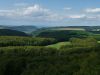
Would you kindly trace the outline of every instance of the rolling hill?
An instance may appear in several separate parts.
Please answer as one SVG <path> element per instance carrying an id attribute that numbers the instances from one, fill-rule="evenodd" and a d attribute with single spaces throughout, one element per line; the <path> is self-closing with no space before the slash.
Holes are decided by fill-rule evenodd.
<path id="1" fill-rule="evenodd" d="M 28 36 L 26 33 L 19 31 L 7 29 L 0 29 L 0 36 Z"/>
<path id="2" fill-rule="evenodd" d="M 31 33 L 31 32 L 36 30 L 38 28 L 35 26 L 27 26 L 29 25 L 25 26 L 23 25 L 21 26 L 16 26 L 8 27 L 8 29 L 11 29 L 24 32 L 27 33 Z"/>
<path id="3" fill-rule="evenodd" d="M 80 31 L 72 30 L 74 31 L 70 30 L 50 30 L 52 31 L 49 30 L 47 31 L 41 32 L 36 36 L 39 37 L 50 38 L 54 38 L 58 40 L 59 41 L 67 41 L 71 38 L 81 38 L 88 37 L 90 33 L 89 33 L 85 31 Z"/>
<path id="4" fill-rule="evenodd" d="M 33 31 L 39 29 L 35 26 L 27 25 L 15 26 L 9 26 L 11 25 L 7 26 L 0 25 L 0 29 L 8 29 L 15 30 L 27 33 L 31 33 Z"/>

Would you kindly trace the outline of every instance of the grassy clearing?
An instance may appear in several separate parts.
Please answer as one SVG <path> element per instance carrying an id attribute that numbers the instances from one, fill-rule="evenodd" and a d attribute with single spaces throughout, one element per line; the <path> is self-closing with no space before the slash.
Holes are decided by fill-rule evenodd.
<path id="1" fill-rule="evenodd" d="M 85 29 L 81 28 L 58 28 L 54 29 L 50 29 L 53 30 L 72 30 L 81 31 L 85 31 Z"/>
<path id="2" fill-rule="evenodd" d="M 58 43 L 46 46 L 47 47 L 51 47 L 59 49 L 61 47 L 65 45 L 71 45 L 71 43 L 69 42 L 60 42 Z"/>
<path id="3" fill-rule="evenodd" d="M 100 43 L 100 41 L 97 42 Z"/>
<path id="4" fill-rule="evenodd" d="M 50 47 L 54 48 L 59 49 L 63 46 L 68 45 L 68 46 L 72 44 L 71 43 L 67 41 L 68 42 L 61 42 L 54 44 L 46 46 L 46 47 Z M 100 41 L 97 42 L 100 43 Z"/>

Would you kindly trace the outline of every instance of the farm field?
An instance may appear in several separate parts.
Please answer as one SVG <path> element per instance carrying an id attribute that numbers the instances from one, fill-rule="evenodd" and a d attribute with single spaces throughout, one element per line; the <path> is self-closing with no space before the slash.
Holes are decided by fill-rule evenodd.
<path id="1" fill-rule="evenodd" d="M 54 48 L 59 49 L 63 46 L 67 45 L 71 45 L 71 43 L 69 42 L 61 42 L 54 44 L 46 46 L 46 47 L 50 47 Z"/>
<path id="2" fill-rule="evenodd" d="M 85 31 L 85 29 L 83 28 L 57 28 L 53 29 L 50 30 L 70 30 L 81 31 Z"/>
<path id="3" fill-rule="evenodd" d="M 70 46 L 72 44 L 68 41 L 64 42 L 58 42 L 58 43 L 46 46 L 47 47 L 49 47 L 59 49 L 63 46 Z M 100 43 L 100 41 L 97 42 Z"/>
<path id="4" fill-rule="evenodd" d="M 100 41 L 97 42 L 100 43 Z"/>

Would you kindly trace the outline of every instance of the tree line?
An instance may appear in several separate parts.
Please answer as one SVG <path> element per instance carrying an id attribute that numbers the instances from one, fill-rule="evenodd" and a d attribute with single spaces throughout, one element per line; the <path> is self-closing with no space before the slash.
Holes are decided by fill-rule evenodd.
<path id="1" fill-rule="evenodd" d="M 67 45 L 59 49 L 56 49 L 43 46 L 41 45 L 45 45 L 48 44 L 56 42 L 56 41 L 55 39 L 50 38 L 41 38 L 23 37 L 15 37 L 1 36 L 0 38 L 0 42 L 5 43 L 6 45 L 6 47 L 0 47 L 0 75 L 99 75 L 100 73 L 100 52 L 99 48 L 100 46 L 95 39 L 91 38 L 82 38 L 84 39 L 74 38 L 70 39 L 71 45 L 70 47 L 67 47 Z M 34 45 L 40 44 L 40 46 L 31 46 L 35 44 L 28 44 L 29 41 L 33 43 L 36 42 L 36 44 Z M 22 44 L 22 41 L 24 41 L 24 43 Z M 13 41 L 13 43 L 9 42 L 12 41 Z M 52 42 L 51 41 L 51 40 L 54 41 Z M 15 43 L 19 42 L 18 43 L 18 44 Z M 29 46 L 25 46 L 28 45 L 30 45 Z M 6 43 L 8 42 L 9 44 Z M 23 45 L 24 44 L 25 42 L 25 45 Z M 49 41 L 47 41 L 48 39 Z M 42 43 L 39 43 L 40 42 Z M 7 47 L 8 46 L 10 47 Z"/>
<path id="2" fill-rule="evenodd" d="M 0 47 L 11 46 L 43 46 L 55 43 L 57 42 L 56 39 L 52 38 L 41 38 L 35 37 L 37 38 L 29 37 L 25 37 L 11 36 L 0 36 Z"/>
<path id="3" fill-rule="evenodd" d="M 59 41 L 69 41 L 71 37 L 72 39 L 73 37 L 76 38 L 84 38 L 89 36 L 91 34 L 89 32 L 83 31 L 76 31 L 72 30 L 74 31 L 68 30 L 49 30 L 51 31 L 47 30 L 49 31 L 44 31 L 38 34 L 37 37 L 51 38 L 54 38 L 58 40 Z"/>
<path id="4" fill-rule="evenodd" d="M 100 73 L 100 59 L 99 61 L 100 55 L 99 57 L 100 52 L 99 47 L 97 47 L 93 49 L 89 47 L 85 48 L 78 48 L 62 49 L 58 50 L 51 48 L 41 47 L 37 46 L 37 47 L 30 46 L 26 46 L 20 47 L 22 46 L 18 46 L 16 47 L 8 47 L 0 48 L 0 75 L 99 75 Z"/>

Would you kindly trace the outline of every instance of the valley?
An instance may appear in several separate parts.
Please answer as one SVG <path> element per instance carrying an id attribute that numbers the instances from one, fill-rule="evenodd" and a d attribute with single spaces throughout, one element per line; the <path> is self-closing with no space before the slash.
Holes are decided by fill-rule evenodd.
<path id="1" fill-rule="evenodd" d="M 100 60 L 99 62 L 100 55 L 99 57 L 100 51 L 100 32 L 96 27 L 90 28 L 92 27 L 74 27 L 56 27 L 40 28 L 36 29 L 35 31 L 33 27 L 33 31 L 29 33 L 29 32 L 26 31 L 31 28 L 29 28 L 27 29 L 27 26 L 24 27 L 26 27 L 25 31 L 22 32 L 22 31 L 11 29 L 6 29 L 4 28 L 0 29 L 0 75 L 99 75 L 99 65 L 98 67 Z M 96 28 L 96 31 L 93 30 L 95 30 Z"/>
<path id="2" fill-rule="evenodd" d="M 100 0 L 0 0 L 0 75 L 100 75 Z"/>

